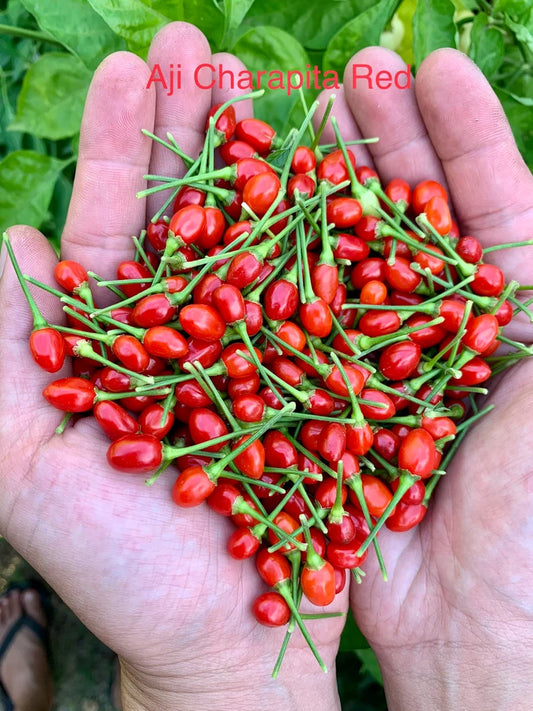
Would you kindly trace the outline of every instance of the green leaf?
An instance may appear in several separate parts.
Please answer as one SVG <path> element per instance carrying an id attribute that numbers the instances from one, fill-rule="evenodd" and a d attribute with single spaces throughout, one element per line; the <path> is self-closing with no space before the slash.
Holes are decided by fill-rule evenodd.
<path id="1" fill-rule="evenodd" d="M 253 4 L 255 0 L 225 0 L 224 6 L 225 10 L 224 41 L 226 41 L 241 24 L 244 18 Z"/>
<path id="2" fill-rule="evenodd" d="M 333 36 L 349 21 L 369 8 L 374 4 L 374 0 L 331 0 L 326 3 L 320 0 L 256 0 L 252 8 L 246 16 L 245 23 L 256 25 L 273 25 L 289 32 L 307 49 L 325 49 Z"/>
<path id="3" fill-rule="evenodd" d="M 28 11 L 34 15 L 41 29 L 45 31 L 55 39 L 79 57 L 89 69 L 94 70 L 106 55 L 126 48 L 124 40 L 117 36 L 91 7 L 86 0 L 60 0 L 23 0 L 24 5 Z"/>
<path id="4" fill-rule="evenodd" d="M 500 31 L 489 25 L 489 18 L 485 13 L 481 12 L 476 15 L 472 25 L 470 50 L 469 55 L 487 77 L 489 77 L 497 71 L 502 62 L 504 50 L 504 41 L 503 36 Z"/>
<path id="5" fill-rule="evenodd" d="M 128 48 L 142 56 L 146 56 L 151 41 L 158 30 L 168 23 L 168 18 L 140 0 L 88 0 L 92 7 L 103 19 L 114 32 L 126 41 Z M 185 19 L 182 15 L 173 19 Z M 169 62 L 173 61 L 169 57 Z"/>
<path id="6" fill-rule="evenodd" d="M 184 10 L 183 19 L 197 26 L 204 34 L 210 43 L 213 50 L 221 48 L 224 26 L 224 13 L 210 0 L 183 0 Z M 176 19 L 173 15 L 170 19 Z"/>
<path id="7" fill-rule="evenodd" d="M 368 672 L 382 687 L 383 685 L 383 680 L 378 661 L 372 649 L 368 648 L 369 649 L 359 649 L 354 651 L 362 663 L 360 673 Z"/>
<path id="8" fill-rule="evenodd" d="M 324 68 L 335 70 L 342 80 L 342 74 L 347 63 L 354 53 L 367 46 L 379 44 L 380 35 L 385 27 L 392 17 L 399 3 L 398 0 L 382 0 L 369 8 L 349 22 L 333 37 L 329 43 L 324 56 Z"/>
<path id="9" fill-rule="evenodd" d="M 505 90 L 495 87 L 496 93 L 503 107 L 511 126 L 516 143 L 530 170 L 533 170 L 533 123 L 531 120 L 531 108 L 517 100 Z"/>
<path id="10" fill-rule="evenodd" d="M 40 137 L 56 140 L 72 136 L 78 132 L 86 96 L 92 73 L 73 55 L 51 52 L 45 54 L 32 64 L 24 79 L 17 103 L 17 114 L 8 129 L 32 133 Z"/>
<path id="11" fill-rule="evenodd" d="M 247 68 L 254 74 L 254 87 L 267 89 L 265 96 L 258 100 L 255 105 L 257 116 L 269 121 L 279 133 L 291 108 L 298 99 L 297 91 L 288 89 L 286 71 L 299 71 L 304 75 L 309 59 L 305 51 L 297 41 L 289 34 L 274 27 L 254 27 L 246 32 L 235 45 L 232 50 L 244 63 Z M 255 80 L 257 71 L 267 72 L 259 80 L 259 84 Z M 297 76 L 293 75 L 293 84 L 296 85 Z M 270 79 L 271 88 L 267 87 Z M 269 76 L 269 72 L 277 73 Z"/>
<path id="12" fill-rule="evenodd" d="M 341 652 L 349 652 L 369 648 L 369 644 L 361 632 L 356 624 L 352 614 L 348 613 L 345 626 L 342 633 L 339 650 Z"/>
<path id="13" fill-rule="evenodd" d="M 529 50 L 533 52 L 533 30 L 527 26 L 533 16 L 533 12 L 529 12 L 528 16 L 523 16 L 520 18 L 521 22 L 515 22 L 509 15 L 505 14 L 505 23 L 512 31 L 517 39 L 518 40 L 529 48 Z"/>
<path id="14" fill-rule="evenodd" d="M 417 7 L 413 19 L 413 50 L 417 68 L 426 56 L 436 49 L 444 47 L 455 47 L 455 25 L 453 19 L 455 9 L 453 3 L 449 0 L 418 0 Z"/>
<path id="15" fill-rule="evenodd" d="M 494 12 L 504 12 L 515 15 L 519 15 L 524 12 L 527 6 L 525 0 L 495 0 L 493 8 Z"/>
<path id="16" fill-rule="evenodd" d="M 16 151 L 5 157 L 0 163 L 0 232 L 15 224 L 27 224 L 38 228 L 45 219 L 57 178 L 66 163 L 51 157 L 31 151 Z"/>

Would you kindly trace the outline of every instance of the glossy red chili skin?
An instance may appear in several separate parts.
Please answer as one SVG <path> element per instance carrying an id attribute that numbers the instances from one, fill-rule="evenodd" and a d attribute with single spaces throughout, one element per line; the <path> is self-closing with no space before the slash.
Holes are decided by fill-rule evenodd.
<path id="1" fill-rule="evenodd" d="M 344 197 L 333 198 L 328 204 L 326 212 L 328 224 L 333 224 L 336 229 L 344 229 L 352 227 L 359 221 L 362 216 L 362 208 L 360 202 L 354 198 Z"/>
<path id="2" fill-rule="evenodd" d="M 153 294 L 145 297 L 136 304 L 133 310 L 132 317 L 136 325 L 145 328 L 162 325 L 172 320 L 177 311 L 176 307 L 172 306 L 168 298 L 165 294 Z"/>
<path id="3" fill-rule="evenodd" d="M 362 543 L 358 538 L 354 541 L 348 544 L 342 544 L 331 542 L 327 545 L 326 557 L 331 564 L 337 568 L 344 569 L 353 569 L 358 567 L 363 564 L 367 557 L 368 551 L 359 557 L 356 554 Z"/>
<path id="4" fill-rule="evenodd" d="M 483 255 L 483 249 L 481 244 L 474 236 L 466 235 L 459 239 L 455 247 L 457 254 L 466 262 L 474 264 L 480 261 Z"/>
<path id="5" fill-rule="evenodd" d="M 313 452 L 317 452 L 322 432 L 324 430 L 326 423 L 318 420 L 317 421 L 309 420 L 304 423 L 300 431 L 299 438 L 305 448 Z"/>
<path id="6" fill-rule="evenodd" d="M 269 430 L 266 434 L 263 440 L 263 444 L 265 449 L 265 461 L 267 466 L 276 468 L 287 469 L 295 467 L 298 461 L 298 456 L 297 451 L 293 444 L 286 438 L 284 434 L 277 430 Z"/>
<path id="7" fill-rule="evenodd" d="M 323 565 L 319 570 L 315 570 L 307 566 L 303 567 L 300 577 L 300 583 L 304 594 L 311 603 L 318 606 L 325 606 L 332 603 L 335 597 L 335 574 L 334 569 L 329 561 L 324 561 Z"/>
<path id="8" fill-rule="evenodd" d="M 88 276 L 86 271 L 82 265 L 74 261 L 68 260 L 63 260 L 56 265 L 54 271 L 54 275 L 56 282 L 68 292 L 72 293 L 83 284 L 88 282 Z"/>
<path id="9" fill-rule="evenodd" d="M 252 557 L 259 548 L 260 542 L 248 528 L 238 528 L 233 532 L 228 540 L 227 548 L 228 552 L 234 559 L 243 560 Z"/>
<path id="10" fill-rule="evenodd" d="M 213 305 L 226 323 L 232 324 L 245 318 L 245 306 L 243 296 L 238 288 L 230 284 L 221 284 L 213 293 Z"/>
<path id="11" fill-rule="evenodd" d="M 363 314 L 359 322 L 358 326 L 362 333 L 368 336 L 373 337 L 384 335 L 396 332 L 401 326 L 401 320 L 396 311 L 377 311 L 370 310 Z"/>
<path id="12" fill-rule="evenodd" d="M 423 504 L 409 505 L 400 501 L 397 505 L 393 514 L 387 518 L 385 525 L 389 530 L 397 532 L 405 532 L 415 527 L 425 516 L 427 509 Z"/>
<path id="13" fill-rule="evenodd" d="M 292 535 L 300 526 L 299 522 L 295 520 L 292 516 L 285 511 L 281 511 L 274 517 L 273 522 L 275 525 L 287 534 Z M 271 529 L 269 529 L 268 534 L 269 541 L 273 545 L 277 544 L 280 540 L 277 534 Z M 287 552 L 295 550 L 295 546 L 289 542 L 284 544 L 280 550 Z M 303 543 L 304 541 L 303 535 L 301 532 L 293 536 L 296 540 Z"/>
<path id="14" fill-rule="evenodd" d="M 321 338 L 325 338 L 331 333 L 332 325 L 332 320 L 328 305 L 323 299 L 317 297 L 314 301 L 300 305 L 299 310 L 299 315 L 303 325 L 309 334 Z"/>
<path id="15" fill-rule="evenodd" d="M 400 500 L 401 503 L 408 505 L 418 505 L 423 501 L 425 494 L 425 486 L 423 481 L 420 479 L 413 483 L 409 489 L 405 493 Z M 399 478 L 394 480 L 391 484 L 392 491 L 395 493 L 397 491 L 399 483 Z"/>
<path id="16" fill-rule="evenodd" d="M 204 206 L 206 198 L 206 193 L 190 186 L 184 185 L 179 190 L 175 199 L 173 207 L 173 214 L 177 212 L 182 208 L 188 205 L 197 205 Z"/>
<path id="17" fill-rule="evenodd" d="M 299 304 L 299 297 L 298 290 L 295 284 L 283 279 L 278 279 L 271 283 L 264 292 L 263 303 L 264 310 L 267 317 L 272 320 L 285 320 L 290 318 L 295 312 Z"/>
<path id="18" fill-rule="evenodd" d="M 236 129 L 236 119 L 235 110 L 233 105 L 230 105 L 225 108 L 216 121 L 215 126 L 215 130 L 218 138 L 217 143 L 221 142 L 222 143 L 229 141 Z M 219 103 L 212 106 L 208 114 L 206 121 L 205 130 L 207 131 L 210 123 L 209 119 L 215 115 L 217 111 L 221 108 L 222 104 Z"/>
<path id="19" fill-rule="evenodd" d="M 146 236 L 149 242 L 156 251 L 164 251 L 168 237 L 169 226 L 165 220 L 159 219 L 155 223 L 151 222 L 147 225 Z"/>
<path id="20" fill-rule="evenodd" d="M 47 372 L 52 373 L 58 372 L 64 363 L 66 353 L 65 348 L 65 341 L 63 337 L 60 333 L 49 327 L 34 330 L 30 335 L 29 344 L 30 351 L 33 359 L 41 368 Z"/>
<path id="21" fill-rule="evenodd" d="M 393 344 L 385 348 L 381 353 L 378 366 L 381 373 L 389 380 L 403 380 L 411 376 L 415 371 L 420 361 L 422 351 L 419 345 L 410 341 Z"/>
<path id="22" fill-rule="evenodd" d="M 216 487 L 207 499 L 207 505 L 218 514 L 227 517 L 231 516 L 233 513 L 233 508 L 236 500 L 242 493 L 232 484 L 219 481 Z"/>
<path id="23" fill-rule="evenodd" d="M 202 206 L 196 205 L 187 205 L 179 210 L 172 217 L 169 224 L 169 229 L 177 238 L 187 245 L 195 243 L 199 236 L 204 232 L 206 224 L 205 212 Z"/>
<path id="24" fill-rule="evenodd" d="M 283 406 L 279 399 L 274 392 L 270 387 L 263 387 L 259 392 L 260 397 L 264 400 L 265 404 L 272 409 L 281 410 Z"/>
<path id="25" fill-rule="evenodd" d="M 283 555 L 277 552 L 269 553 L 266 548 L 262 548 L 258 552 L 256 559 L 256 565 L 259 575 L 268 586 L 274 587 L 285 580 L 289 579 L 291 574 L 289 562 Z"/>
<path id="26" fill-rule="evenodd" d="M 148 367 L 150 358 L 149 355 L 143 346 L 134 336 L 128 335 L 121 335 L 115 338 L 112 346 L 112 350 L 114 354 L 126 368 L 135 372 L 142 373 Z"/>
<path id="27" fill-rule="evenodd" d="M 335 503 L 336 495 L 336 480 L 329 476 L 319 483 L 315 491 L 315 500 L 323 509 L 331 509 Z M 341 502 L 343 505 L 346 501 L 348 494 L 346 486 L 342 485 L 341 488 Z"/>
<path id="28" fill-rule="evenodd" d="M 454 386 L 476 386 L 487 380 L 491 376 L 492 372 L 488 363 L 482 358 L 477 356 L 467 363 L 461 368 L 461 377 L 457 379 L 453 379 L 449 381 L 449 385 Z"/>
<path id="29" fill-rule="evenodd" d="M 310 197 L 314 195 L 316 186 L 315 181 L 309 175 L 301 174 L 295 174 L 289 181 L 287 185 L 287 194 L 290 200 L 294 200 L 295 193 L 298 191 L 300 197 Z"/>
<path id="30" fill-rule="evenodd" d="M 242 290 L 247 286 L 254 282 L 260 274 L 263 266 L 262 262 L 251 252 L 244 252 L 235 256 L 230 263 L 226 277 L 227 283 L 231 284 Z"/>
<path id="31" fill-rule="evenodd" d="M 178 364 L 181 370 L 186 363 L 193 363 L 198 360 L 204 368 L 208 368 L 216 363 L 222 352 L 222 346 L 220 341 L 207 341 L 195 338 L 187 339 L 188 351 L 186 355 L 178 360 Z"/>
<path id="32" fill-rule="evenodd" d="M 226 223 L 225 218 L 221 210 L 215 207 L 208 207 L 204 208 L 205 220 L 205 230 L 200 234 L 196 240 L 196 245 L 206 252 L 210 249 L 219 244 L 226 228 Z"/>
<path id="33" fill-rule="evenodd" d="M 314 153 L 308 146 L 298 146 L 295 151 L 291 163 L 291 171 L 294 173 L 308 173 L 316 169 L 316 158 Z"/>
<path id="34" fill-rule="evenodd" d="M 240 121 L 236 124 L 235 134 L 238 139 L 247 143 L 255 149 L 261 155 L 267 154 L 270 150 L 276 135 L 274 129 L 268 124 L 260 119 L 252 118 L 248 118 Z"/>
<path id="35" fill-rule="evenodd" d="M 226 165 L 231 165 L 244 158 L 252 158 L 257 157 L 256 151 L 251 145 L 244 141 L 238 140 L 231 140 L 219 147 L 219 153 Z"/>
<path id="36" fill-rule="evenodd" d="M 366 282 L 373 280 L 385 281 L 385 261 L 378 257 L 369 257 L 359 262 L 352 270 L 350 275 L 350 279 L 353 287 L 360 290 Z"/>
<path id="37" fill-rule="evenodd" d="M 256 439 L 240 454 L 235 457 L 234 462 L 238 469 L 245 475 L 253 479 L 260 479 L 263 473 L 265 462 L 265 454 L 264 447 L 261 441 Z M 249 439 L 251 435 L 245 435 L 232 446 L 232 449 L 235 449 Z"/>
<path id="38" fill-rule="evenodd" d="M 436 440 L 446 437 L 455 435 L 457 430 L 455 422 L 447 417 L 429 417 L 423 416 L 421 422 L 422 428 L 429 432 L 433 439 Z"/>
<path id="39" fill-rule="evenodd" d="M 507 325 L 510 323 L 513 317 L 513 308 L 510 302 L 506 300 L 500 306 L 495 314 L 497 320 L 500 327 Z"/>
<path id="40" fill-rule="evenodd" d="M 258 374 L 255 372 L 243 378 L 230 379 L 228 386 L 228 394 L 231 399 L 234 400 L 238 397 L 250 394 L 254 394 L 258 392 L 260 387 L 260 379 Z"/>
<path id="41" fill-rule="evenodd" d="M 192 379 L 177 384 L 175 387 L 175 394 L 178 401 L 179 402 L 191 408 L 206 407 L 212 404 L 211 399 L 201 386 L 196 380 Z"/>
<path id="42" fill-rule="evenodd" d="M 256 598 L 251 609 L 255 618 L 261 625 L 269 627 L 278 627 L 286 625 L 289 621 L 290 617 L 290 610 L 284 598 L 278 592 L 266 592 Z"/>
<path id="43" fill-rule="evenodd" d="M 289 345 L 295 350 L 302 351 L 306 345 L 306 336 L 300 327 L 292 321 L 286 321 L 281 324 L 275 333 L 278 337 L 280 339 Z M 293 354 L 291 350 L 285 349 L 281 346 L 282 351 L 286 355 L 292 356 Z"/>
<path id="44" fill-rule="evenodd" d="M 505 284 L 505 279 L 502 270 L 494 265 L 490 264 L 481 264 L 477 267 L 477 271 L 474 276 L 474 280 L 469 285 L 474 293 L 484 296 L 499 296 L 503 291 Z"/>
<path id="45" fill-rule="evenodd" d="M 244 320 L 247 334 L 251 337 L 255 336 L 260 330 L 263 324 L 263 311 L 260 304 L 256 302 L 245 300 L 245 313 Z"/>
<path id="46" fill-rule="evenodd" d="M 188 424 L 190 433 L 194 443 L 197 444 L 207 442 L 212 439 L 226 435 L 228 431 L 224 421 L 214 412 L 205 408 L 195 408 L 191 413 Z M 216 452 L 224 446 L 224 442 L 205 447 L 205 451 Z"/>
<path id="47" fill-rule="evenodd" d="M 259 422 L 262 420 L 265 408 L 265 404 L 261 397 L 255 394 L 249 394 L 245 395 L 241 395 L 233 400 L 233 413 L 235 417 L 243 422 Z"/>
<path id="48" fill-rule="evenodd" d="M 146 282 L 143 282 L 135 284 L 120 284 L 121 289 L 127 297 L 131 297 L 140 293 L 149 287 L 152 275 L 148 268 L 144 265 L 134 261 L 126 261 L 119 264 L 116 275 L 118 279 L 124 280 L 146 278 Z"/>
<path id="49" fill-rule="evenodd" d="M 336 235 L 336 245 L 333 250 L 333 252 L 335 259 L 347 259 L 353 262 L 358 262 L 368 257 L 370 250 L 369 246 L 361 237 L 345 233 L 340 233 Z"/>
<path id="50" fill-rule="evenodd" d="M 411 190 L 409 185 L 405 180 L 398 178 L 393 178 L 387 185 L 385 188 L 385 192 L 391 201 L 397 204 L 402 203 L 405 208 L 409 206 L 411 199 Z"/>
<path id="51" fill-rule="evenodd" d="M 465 309 L 465 303 L 454 299 L 444 299 L 441 303 L 439 310 L 439 315 L 445 319 L 440 326 L 448 332 L 455 333 L 459 330 Z M 469 317 L 469 321 L 472 317 L 472 316 Z"/>
<path id="52" fill-rule="evenodd" d="M 335 579 L 335 593 L 337 594 L 341 593 L 344 589 L 346 584 L 346 570 L 340 568 L 334 567 Z"/>
<path id="53" fill-rule="evenodd" d="M 158 403 L 149 404 L 139 415 L 138 422 L 142 433 L 154 436 L 159 440 L 163 439 L 167 435 L 174 423 L 174 415 L 172 411 L 168 412 L 163 421 L 164 408 Z"/>
<path id="54" fill-rule="evenodd" d="M 441 342 L 446 335 L 446 331 L 439 325 L 434 325 L 426 328 L 422 328 L 409 334 L 409 339 L 424 349 L 429 348 Z M 419 327 L 432 320 L 432 317 L 424 314 L 413 314 L 405 323 L 406 327 L 410 328 Z"/>
<path id="55" fill-rule="evenodd" d="M 156 326 L 146 331 L 143 341 L 143 345 L 149 354 L 160 358 L 169 359 L 180 358 L 186 355 L 188 351 L 188 345 L 186 340 L 177 330 L 164 326 Z"/>
<path id="56" fill-rule="evenodd" d="M 281 186 L 278 176 L 274 173 L 269 172 L 253 176 L 245 185 L 243 191 L 243 200 L 257 216 L 262 217 L 269 209 L 277 197 Z"/>
<path id="57" fill-rule="evenodd" d="M 386 406 L 382 408 L 375 406 L 362 403 L 360 405 L 362 413 L 366 418 L 376 420 L 383 420 L 394 416 L 395 412 L 394 404 L 388 395 L 381 391 L 369 388 L 361 390 L 360 397 L 363 399 L 382 403 Z"/>
<path id="58" fill-rule="evenodd" d="M 360 427 L 353 425 L 346 425 L 346 445 L 352 454 L 359 456 L 364 456 L 372 446 L 374 439 L 374 434 L 368 422 L 364 422 L 366 423 Z"/>
<path id="59" fill-rule="evenodd" d="M 96 394 L 94 386 L 90 381 L 81 378 L 73 377 L 68 377 L 53 381 L 46 386 L 43 391 L 44 398 L 53 406 L 60 410 L 67 412 L 82 412 L 91 410 L 93 405 Z"/>
<path id="60" fill-rule="evenodd" d="M 144 409 L 150 404 L 155 401 L 155 398 L 148 396 L 137 396 L 135 397 L 122 398 L 121 401 L 122 405 L 133 412 L 140 412 Z"/>
<path id="61" fill-rule="evenodd" d="M 366 242 L 374 240 L 376 236 L 376 228 L 380 220 L 373 216 L 364 215 L 355 226 L 354 229 L 355 234 Z"/>
<path id="62" fill-rule="evenodd" d="M 264 173 L 273 172 L 272 168 L 268 165 L 265 161 L 253 158 L 244 158 L 237 161 L 234 165 L 235 175 L 234 185 L 235 189 L 241 192 L 243 191 L 246 184 L 253 176 Z"/>
<path id="63" fill-rule="evenodd" d="M 172 491 L 172 498 L 174 502 L 181 507 L 190 508 L 201 504 L 215 489 L 215 485 L 209 478 L 205 470 L 200 466 L 192 466 L 182 471 L 179 475 L 174 484 Z"/>
<path id="64" fill-rule="evenodd" d="M 209 342 L 219 341 L 222 337 L 226 329 L 226 324 L 216 309 L 205 304 L 189 304 L 181 309 L 179 316 L 179 322 L 182 327 L 192 338 Z"/>
<path id="65" fill-rule="evenodd" d="M 250 358 L 249 350 L 245 344 L 239 342 L 228 345 L 222 352 L 221 359 L 225 367 L 230 378 L 243 378 L 248 376 L 257 370 L 257 366 L 239 354 L 241 352 Z M 254 348 L 257 359 L 261 362 L 263 357 L 260 349 Z"/>
<path id="66" fill-rule="evenodd" d="M 330 265 L 326 263 L 319 263 L 312 269 L 311 276 L 311 281 L 314 293 L 328 305 L 332 303 L 335 297 L 339 283 L 338 270 L 337 266 Z"/>
<path id="67" fill-rule="evenodd" d="M 392 461 L 397 454 L 401 442 L 400 437 L 391 430 L 383 428 L 375 432 L 373 446 L 374 450 L 382 457 L 388 461 Z"/>
<path id="68" fill-rule="evenodd" d="M 116 440 L 111 444 L 107 451 L 107 462 L 115 469 L 125 472 L 142 474 L 151 472 L 157 469 L 160 465 L 162 461 L 162 443 L 157 439 L 149 435 L 141 434 L 130 434 Z"/>
<path id="69" fill-rule="evenodd" d="M 101 372 L 101 381 L 104 389 L 110 392 L 126 392 L 132 389 L 130 378 L 127 374 L 121 373 L 109 367 L 105 367 Z"/>
<path id="70" fill-rule="evenodd" d="M 434 196 L 425 205 L 424 211 L 428 220 L 435 230 L 441 235 L 445 235 L 449 233 L 452 226 L 452 220 L 449 208 L 446 200 L 439 196 Z"/>
<path id="71" fill-rule="evenodd" d="M 408 471 L 412 474 L 423 479 L 429 478 L 434 467 L 435 455 L 435 446 L 434 441 L 430 434 L 424 429 L 418 428 L 413 430 L 405 437 L 400 446 L 398 454 L 398 463 L 399 467 Z"/>
<path id="72" fill-rule="evenodd" d="M 417 184 L 413 190 L 412 195 L 412 205 L 414 210 L 417 214 L 423 212 L 430 199 L 437 196 L 447 201 L 447 194 L 444 188 L 438 183 L 432 180 L 424 180 Z"/>
<path id="73" fill-rule="evenodd" d="M 334 366 L 331 370 L 330 374 L 326 377 L 325 382 L 328 389 L 329 390 L 337 395 L 345 397 L 349 396 L 349 393 L 341 373 L 337 366 Z M 362 373 L 352 366 L 344 364 L 343 368 L 354 394 L 357 395 L 361 392 L 364 385 L 365 379 Z"/>
<path id="74" fill-rule="evenodd" d="M 337 185 L 349 179 L 349 175 L 343 155 L 340 149 L 325 156 L 317 168 L 317 177 L 320 181 L 325 180 L 333 185 Z M 348 149 L 348 157 L 354 169 L 356 161 L 352 151 Z"/>
<path id="75" fill-rule="evenodd" d="M 412 269 L 408 260 L 401 257 L 396 257 L 394 262 L 391 266 L 387 261 L 384 266 L 385 278 L 391 288 L 408 293 L 412 292 L 421 284 L 422 277 Z"/>
<path id="76" fill-rule="evenodd" d="M 213 300 L 213 294 L 223 283 L 221 279 L 215 274 L 206 274 L 199 282 L 194 289 L 192 295 L 194 303 L 200 305 L 206 305 L 214 307 Z"/>
<path id="77" fill-rule="evenodd" d="M 139 426 L 136 420 L 122 407 L 118 403 L 111 401 L 101 401 L 96 404 L 93 409 L 93 414 L 104 433 L 112 440 L 116 440 L 124 436 L 138 433 Z"/>
<path id="78" fill-rule="evenodd" d="M 319 389 L 315 389 L 309 392 L 308 402 L 305 406 L 308 412 L 315 415 L 324 416 L 330 416 L 336 408 L 334 399 L 327 391 Z"/>
<path id="79" fill-rule="evenodd" d="M 321 436 L 318 450 L 321 456 L 328 462 L 338 462 L 342 457 L 346 448 L 346 428 L 340 423 L 332 422 L 326 424 Z"/>
<path id="80" fill-rule="evenodd" d="M 339 522 L 333 522 L 328 520 L 327 526 L 328 532 L 328 537 L 332 542 L 346 544 L 354 540 L 356 535 L 356 530 L 354 522 L 348 513 L 345 513 Z"/>
<path id="81" fill-rule="evenodd" d="M 482 353 L 488 349 L 493 344 L 497 337 L 499 332 L 499 324 L 496 316 L 489 314 L 482 314 L 482 315 L 472 318 L 467 325 L 465 334 L 462 339 L 463 345 L 478 353 Z"/>

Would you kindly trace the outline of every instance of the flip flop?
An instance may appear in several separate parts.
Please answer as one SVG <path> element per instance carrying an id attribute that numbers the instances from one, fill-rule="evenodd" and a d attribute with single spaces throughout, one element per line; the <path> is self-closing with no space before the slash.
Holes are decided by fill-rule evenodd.
<path id="1" fill-rule="evenodd" d="M 0 598 L 4 597 L 14 590 L 24 591 L 30 589 L 35 590 L 39 595 L 44 612 L 47 619 L 47 626 L 42 625 L 29 615 L 22 615 L 12 626 L 5 637 L 0 646 L 0 662 L 7 652 L 21 629 L 25 627 L 31 629 L 43 646 L 48 657 L 49 654 L 48 624 L 50 620 L 50 597 L 48 592 L 44 585 L 38 580 L 32 580 L 24 583 L 16 584 L 11 584 Z M 0 678 L 0 705 L 3 711 L 14 711 L 14 705 L 6 691 L 5 687 Z"/>

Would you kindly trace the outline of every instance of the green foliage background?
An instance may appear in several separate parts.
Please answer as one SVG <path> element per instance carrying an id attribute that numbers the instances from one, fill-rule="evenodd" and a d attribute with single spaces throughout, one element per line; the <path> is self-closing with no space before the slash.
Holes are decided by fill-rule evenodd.
<path id="1" fill-rule="evenodd" d="M 237 54 L 250 70 L 303 70 L 307 64 L 336 70 L 340 75 L 353 52 L 376 43 L 395 49 L 414 70 L 433 49 L 456 46 L 470 56 L 489 79 L 504 107 L 520 149 L 528 165 L 533 169 L 533 3 L 529 0 L 332 0 L 173 0 L 0 0 L 0 232 L 13 223 L 25 223 L 40 227 L 58 249 L 70 197 L 76 160 L 81 116 L 92 72 L 107 54 L 124 48 L 145 57 L 154 34 L 171 20 L 185 20 L 198 26 L 207 36 L 213 51 L 227 50 Z M 345 710 L 386 709 L 377 661 L 353 621 L 348 621 L 339 656 L 339 685 Z M 290 97 L 280 91 L 267 93 L 257 104 L 257 115 L 268 120 L 281 132 L 300 122 L 301 110 L 296 92 Z M 306 90 L 308 101 L 318 92 Z"/>

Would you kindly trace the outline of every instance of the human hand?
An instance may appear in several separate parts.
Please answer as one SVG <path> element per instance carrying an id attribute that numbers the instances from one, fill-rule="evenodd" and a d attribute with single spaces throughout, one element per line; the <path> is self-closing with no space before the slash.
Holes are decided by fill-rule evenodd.
<path id="1" fill-rule="evenodd" d="M 327 709 L 339 709 L 334 672 L 324 678 L 302 637 L 296 633 L 276 682 L 270 676 L 285 632 L 258 626 L 250 611 L 251 602 L 264 589 L 252 560 L 241 562 L 229 558 L 225 546 L 232 527 L 205 506 L 182 511 L 171 501 L 170 492 L 176 473 L 169 469 L 150 490 L 139 477 L 117 473 L 104 463 L 109 442 L 91 417 L 82 419 L 59 436 L 53 433 L 62 416 L 45 402 L 40 393 L 51 377 L 35 367 L 27 346 L 32 321 L 10 265 L 6 265 L 0 288 L 1 392 L 1 474 L 0 529 L 13 546 L 39 571 L 77 615 L 103 641 L 120 655 L 123 665 L 123 701 L 125 709 L 219 709 Z M 108 278 L 114 278 L 117 264 L 133 255 L 131 236 L 143 229 L 159 205 L 135 199 L 136 192 L 144 188 L 143 173 L 178 174 L 175 159 L 140 133 L 143 127 L 163 136 L 170 130 L 187 154 L 200 151 L 207 110 L 230 95 L 185 86 L 171 97 L 146 87 L 151 70 L 133 54 L 119 53 L 107 58 L 94 77 L 85 109 L 74 192 L 62 241 L 62 257 L 78 261 Z M 185 68 L 212 60 L 207 42 L 198 30 L 181 22 L 166 26 L 153 41 L 148 60 L 150 66 L 180 61 Z M 43 236 L 29 227 L 12 227 L 8 233 L 24 272 L 50 284 L 56 258 Z M 325 662 L 332 672 L 344 618 L 309 625 Z M 60 323 L 63 315 L 54 300 L 39 292 L 39 306 L 50 323 Z M 217 55 L 214 59 L 237 71 L 242 67 L 234 57 Z M 252 113 L 249 101 L 236 104 L 238 119 Z M 331 609 L 347 610 L 347 589 Z"/>
<path id="2" fill-rule="evenodd" d="M 383 672 L 389 709 L 400 709 L 522 709 L 531 708 L 533 640 L 533 534 L 531 514 L 533 510 L 532 455 L 533 362 L 527 358 L 501 377 L 486 404 L 494 404 L 494 410 L 475 425 L 464 441 L 432 500 L 426 517 L 417 528 L 400 535 L 383 530 L 379 539 L 390 579 L 384 583 L 373 555 L 364 566 L 366 577 L 361 585 L 352 585 L 351 602 L 355 618 L 377 654 Z M 393 177 L 402 177 L 412 185 L 428 177 L 446 184 L 463 234 L 473 234 L 486 246 L 531 238 L 533 230 L 533 177 L 521 159 L 501 106 L 478 68 L 461 53 L 448 49 L 436 51 L 422 63 L 412 90 L 351 88 L 351 62 L 372 65 L 374 77 L 381 68 L 393 73 L 405 67 L 401 59 L 391 51 L 371 47 L 356 54 L 347 67 L 344 92 L 337 96 L 334 111 L 345 140 L 379 135 L 377 144 L 355 147 L 358 164 L 374 165 L 384 184 Z M 491 253 L 487 260 L 502 267 L 507 277 L 523 284 L 533 284 L 533 246 Z M 529 344 L 533 340 L 531 325 L 519 318 L 510 327 L 509 336 Z M 324 106 L 330 91 L 320 97 Z M 335 140 L 330 128 L 326 140 Z"/>

